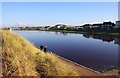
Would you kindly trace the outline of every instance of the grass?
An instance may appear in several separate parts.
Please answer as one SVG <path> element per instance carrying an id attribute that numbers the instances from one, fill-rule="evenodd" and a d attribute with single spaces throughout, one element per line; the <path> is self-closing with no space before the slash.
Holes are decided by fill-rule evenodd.
<path id="1" fill-rule="evenodd" d="M 58 58 L 51 53 L 45 53 L 37 48 L 29 42 L 23 38 L 18 35 L 15 34 L 8 31 L 0 30 L 0 32 L 2 36 L 1 35 L 2 39 L 1 37 L 2 43 L 2 70 L 3 68 L 2 73 L 5 76 L 40 76 L 44 75 L 51 76 L 78 76 L 78 73 L 69 65 L 65 64 Z"/>

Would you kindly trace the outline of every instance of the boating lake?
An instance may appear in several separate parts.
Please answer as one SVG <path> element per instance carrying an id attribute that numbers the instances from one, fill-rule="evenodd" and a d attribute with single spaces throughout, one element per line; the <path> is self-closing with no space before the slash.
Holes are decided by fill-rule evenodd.
<path id="1" fill-rule="evenodd" d="M 48 31 L 30 31 L 26 30 L 24 31 L 15 30 L 11 31 L 14 32 L 20 35 L 29 41 L 37 47 L 39 48 L 40 44 L 41 45 L 47 46 L 47 50 L 52 52 L 58 55 L 68 59 L 77 63 L 93 69 L 99 71 L 110 68 L 119 66 L 118 65 L 118 48 L 120 48 L 120 38 L 118 37 L 117 37 L 102 35 L 85 34 L 71 33 L 54 32 Z"/>

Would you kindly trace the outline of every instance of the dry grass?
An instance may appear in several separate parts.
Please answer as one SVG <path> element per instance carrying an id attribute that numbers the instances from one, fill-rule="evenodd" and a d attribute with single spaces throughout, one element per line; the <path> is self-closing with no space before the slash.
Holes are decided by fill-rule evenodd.
<path id="1" fill-rule="evenodd" d="M 54 76 L 74 76 L 78 75 L 71 66 L 66 64 L 62 63 L 62 61 L 52 54 L 50 53 L 45 53 L 36 48 L 36 47 L 26 40 L 18 35 L 11 33 L 8 31 L 4 31 L 0 30 L 0 34 L 1 33 L 3 34 L 2 43 L 2 58 L 3 64 L 2 62 L 3 69 L 2 71 L 4 76 L 36 76 L 40 75 L 41 77 L 41 75 Z"/>

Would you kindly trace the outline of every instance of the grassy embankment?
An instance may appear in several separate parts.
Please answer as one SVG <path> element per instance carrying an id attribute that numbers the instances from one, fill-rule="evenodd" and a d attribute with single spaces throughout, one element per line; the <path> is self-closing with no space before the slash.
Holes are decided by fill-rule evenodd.
<path id="1" fill-rule="evenodd" d="M 59 59 L 57 57 L 50 53 L 45 53 L 42 51 L 38 49 L 33 45 L 29 42 L 23 38 L 22 38 L 18 35 L 11 33 L 8 31 L 1 31 L 0 29 L 0 33 L 4 34 L 3 35 L 2 42 L 2 69 L 3 67 L 2 74 L 5 76 L 39 76 L 47 74 L 45 75 L 50 76 L 74 76 L 78 75 L 74 69 L 69 65 L 65 64 Z"/>

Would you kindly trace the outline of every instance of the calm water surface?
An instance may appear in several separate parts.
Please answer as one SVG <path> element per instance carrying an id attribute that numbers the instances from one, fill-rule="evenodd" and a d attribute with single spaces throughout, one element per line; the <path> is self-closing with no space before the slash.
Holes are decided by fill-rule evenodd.
<path id="1" fill-rule="evenodd" d="M 114 67 L 112 66 L 116 67 L 118 63 L 118 48 L 120 44 L 120 38 L 116 37 L 108 36 L 96 35 L 86 34 L 68 33 L 53 32 L 43 31 L 14 31 L 16 30 L 12 31 L 20 35 L 31 42 L 32 43 L 38 47 L 41 45 L 43 45 L 48 46 L 48 50 L 54 52 L 56 54 L 66 58 L 70 60 L 83 65 L 99 71 L 106 69 L 104 68 Z"/>

